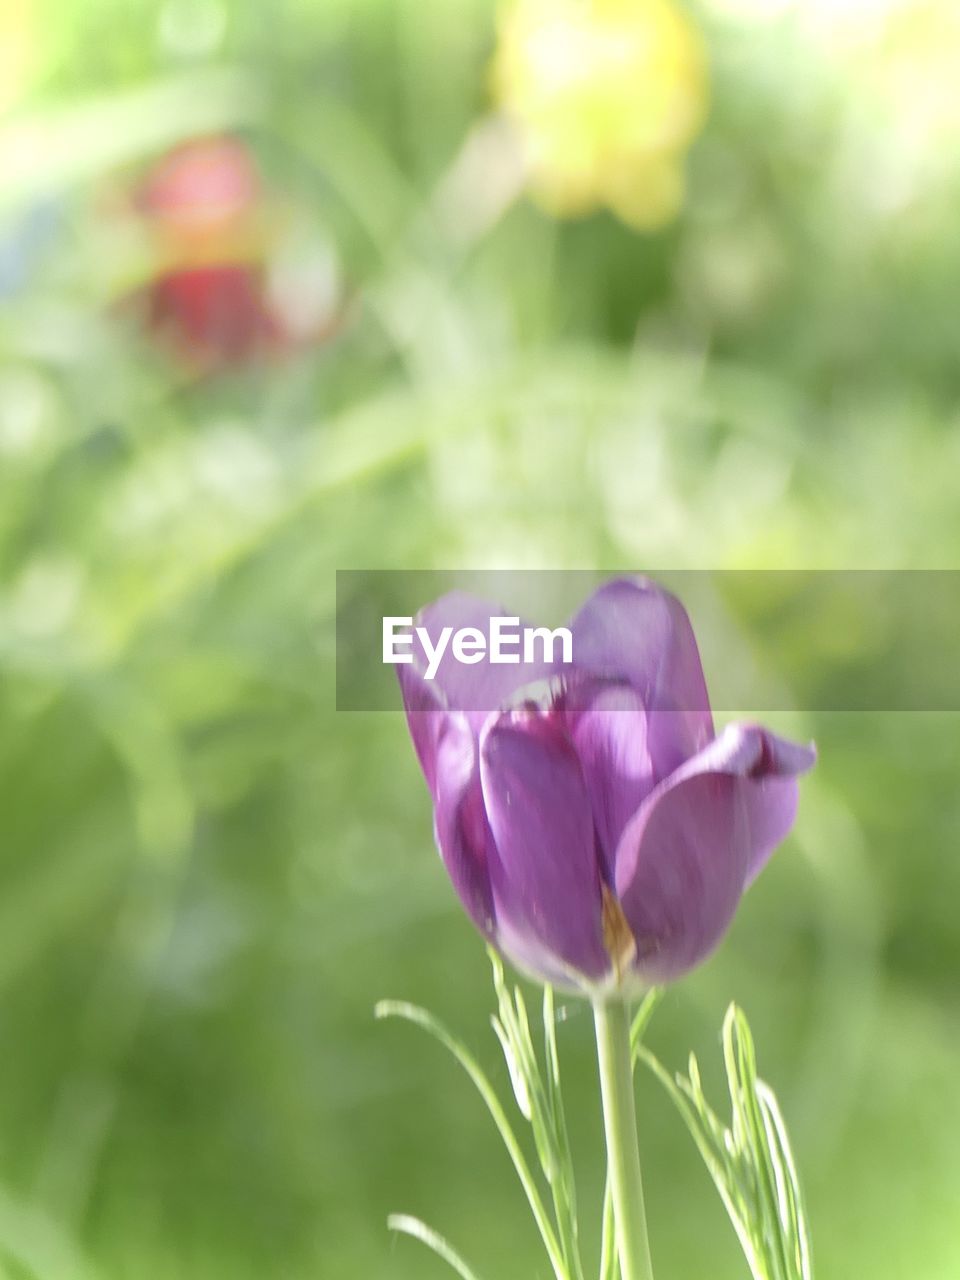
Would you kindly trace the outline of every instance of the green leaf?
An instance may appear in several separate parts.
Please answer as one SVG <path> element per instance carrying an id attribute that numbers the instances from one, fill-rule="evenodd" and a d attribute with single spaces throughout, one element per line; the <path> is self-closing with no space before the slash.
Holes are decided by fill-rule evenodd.
<path id="1" fill-rule="evenodd" d="M 467 1074 L 480 1094 L 499 1132 L 523 1187 L 557 1280 L 570 1280 L 563 1255 L 530 1169 L 501 1103 L 487 1076 L 465 1046 L 437 1019 L 423 1008 L 405 1002 L 385 1000 L 375 1005 L 376 1018 L 398 1017 L 410 1022 L 426 1031 L 447 1049 Z"/>
<path id="2" fill-rule="evenodd" d="M 579 1248 L 575 1180 L 561 1092 L 553 994 L 549 986 L 544 988 L 543 1017 L 545 1068 L 541 1068 L 535 1051 L 525 999 L 519 986 L 508 987 L 500 957 L 491 949 L 489 953 L 498 1003 L 498 1016 L 491 1020 L 502 1047 L 520 1110 L 531 1127 L 541 1168 L 551 1192 L 560 1247 L 568 1273 L 575 1280 L 580 1280 L 583 1274 Z"/>
<path id="3" fill-rule="evenodd" d="M 734 1004 L 730 1006 L 723 1022 L 723 1050 L 731 1107 L 730 1126 L 724 1125 L 704 1098 L 696 1057 L 690 1056 L 687 1076 L 672 1077 L 651 1052 L 638 1041 L 634 1051 L 665 1088 L 687 1126 L 712 1177 L 730 1217 L 755 1280 L 812 1280 L 811 1250 L 801 1188 L 783 1118 L 773 1092 L 757 1075 L 754 1043 L 746 1017 Z"/>
<path id="4" fill-rule="evenodd" d="M 418 1240 L 449 1264 L 463 1280 L 478 1280 L 477 1275 L 445 1238 L 417 1218 L 403 1214 L 391 1214 L 387 1220 L 388 1228 L 410 1236 Z"/>

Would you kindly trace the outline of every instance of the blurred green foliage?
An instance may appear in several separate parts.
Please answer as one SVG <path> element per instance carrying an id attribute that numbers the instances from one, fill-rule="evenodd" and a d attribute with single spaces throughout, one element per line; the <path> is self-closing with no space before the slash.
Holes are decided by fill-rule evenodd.
<path id="1" fill-rule="evenodd" d="M 0 1275 L 190 1280 L 441 1275 L 440 1266 L 384 1228 L 392 1209 L 428 1217 L 491 1277 L 531 1277 L 538 1251 L 501 1149 L 465 1084 L 430 1046 L 372 1022 L 378 997 L 412 998 L 464 1030 L 496 1081 L 506 1082 L 490 1035 L 487 962 L 432 852 L 427 798 L 399 714 L 335 713 L 333 611 L 336 567 L 952 567 L 960 549 L 957 310 L 960 125 L 948 49 L 960 49 L 949 3 L 906 3 L 864 18 L 860 39 L 836 40 L 822 4 L 757 25 L 692 6 L 707 41 L 713 86 L 711 118 L 690 156 L 687 207 L 669 230 L 640 237 L 605 214 L 558 224 L 516 195 L 477 220 L 490 192 L 464 147 L 490 117 L 487 73 L 496 27 L 487 0 L 246 0 L 37 0 L 4 10 L 2 34 L 19 58 L 0 115 Z M 794 1139 L 822 1274 L 947 1280 L 959 1273 L 957 926 L 960 740 L 953 715 L 805 714 L 801 706 L 773 726 L 819 742 L 795 834 L 750 895 L 722 952 L 667 997 L 649 1033 L 656 1054 L 679 1068 L 690 1048 L 711 1064 L 722 1011 L 732 997 L 746 1009 Z M 255 155 L 293 262 L 333 261 L 342 305 L 334 331 L 277 356 L 205 375 L 183 364 L 127 311 L 124 298 L 144 277 L 142 250 L 115 209 L 165 148 L 210 130 L 232 130 Z M 705 1172 L 658 1091 L 639 1097 L 654 1255 L 662 1276 L 741 1277 L 743 1262 Z M 572 1005 L 559 1037 L 582 1199 L 603 1193 L 590 1017 Z M 829 655 L 806 689 L 833 688 Z"/>

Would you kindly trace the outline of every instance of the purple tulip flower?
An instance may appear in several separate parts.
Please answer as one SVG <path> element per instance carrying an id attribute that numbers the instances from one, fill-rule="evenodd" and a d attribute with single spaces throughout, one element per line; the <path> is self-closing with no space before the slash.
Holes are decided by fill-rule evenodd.
<path id="1" fill-rule="evenodd" d="M 397 667 L 410 730 L 433 800 L 437 845 L 457 892 L 479 930 L 518 967 L 536 978 L 597 997 L 674 980 L 705 959 L 729 927 L 741 896 L 793 824 L 798 800 L 797 776 L 813 766 L 814 747 L 794 744 L 755 724 L 734 723 L 716 736 L 696 641 L 686 612 L 677 599 L 648 580 L 615 579 L 594 593 L 570 623 L 573 663 L 461 664 L 447 651 L 429 681 L 423 645 L 413 644 L 413 663 Z M 486 628 L 502 610 L 455 592 L 424 608 L 415 621 L 435 645 L 444 626 Z"/>

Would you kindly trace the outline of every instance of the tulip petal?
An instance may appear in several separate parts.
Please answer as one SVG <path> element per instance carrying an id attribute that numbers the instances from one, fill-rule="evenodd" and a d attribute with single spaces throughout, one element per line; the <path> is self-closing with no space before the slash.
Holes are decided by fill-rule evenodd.
<path id="1" fill-rule="evenodd" d="M 486 658 L 477 664 L 464 664 L 457 661 L 448 642 L 432 679 L 427 679 L 431 658 L 415 630 L 412 650 L 413 662 L 396 665 L 402 698 L 413 743 L 430 790 L 435 799 L 436 754 L 448 711 L 464 712 L 477 737 L 485 719 L 525 685 L 547 680 L 553 673 L 553 668 L 544 662 L 524 663 L 492 663 Z M 423 608 L 414 619 L 414 628 L 424 628 L 434 650 L 439 645 L 444 628 L 451 628 L 453 633 L 470 626 L 488 636 L 491 617 L 512 616 L 503 608 L 463 592 L 451 592 Z"/>
<path id="2" fill-rule="evenodd" d="M 589 798 L 577 757 L 559 716 L 544 712 L 539 706 L 529 702 L 490 719 L 482 735 L 480 771 L 486 812 L 498 856 L 491 861 L 491 880 L 496 911 L 498 942 L 518 965 L 541 975 L 555 970 L 596 980 L 609 971 L 612 963 L 603 943 L 601 877 Z"/>
<path id="3" fill-rule="evenodd" d="M 547 679 L 555 673 L 555 668 L 542 661 L 491 662 L 487 653 L 481 661 L 466 664 L 454 656 L 452 642 L 448 642 L 439 663 L 433 681 L 427 681 L 428 653 L 418 637 L 414 639 L 412 669 L 427 683 L 435 684 L 447 708 L 468 712 L 482 713 L 481 720 L 500 707 L 523 686 Z M 515 616 L 505 608 L 462 592 L 450 592 L 421 610 L 414 620 L 414 627 L 424 628 L 433 647 L 439 643 L 444 628 L 451 628 L 453 634 L 464 628 L 474 628 L 489 636 L 491 619 Z"/>
<path id="4" fill-rule="evenodd" d="M 814 750 L 788 742 L 754 725 L 730 725 L 722 734 L 653 791 L 624 830 L 616 857 L 615 886 L 638 945 L 637 968 L 649 982 L 673 980 L 704 959 L 720 940 L 731 921 L 743 891 L 792 822 L 796 807 L 796 775 L 813 765 Z"/>
<path id="5" fill-rule="evenodd" d="M 816 751 L 812 744 L 797 744 L 761 729 L 763 746 L 760 760 L 754 765 L 751 777 L 754 783 L 749 794 L 751 829 L 751 855 L 747 875 L 748 887 L 763 868 L 772 853 L 792 828 L 798 808 L 799 790 L 796 777 L 814 767 Z"/>
<path id="6" fill-rule="evenodd" d="M 675 597 L 647 579 L 635 577 L 613 580 L 594 593 L 572 620 L 573 654 L 577 667 L 597 675 L 627 680 L 638 693 L 649 717 L 648 745 L 657 776 L 665 777 L 690 756 L 702 749 L 713 737 L 713 723 L 698 648 L 687 613 Z"/>
<path id="7" fill-rule="evenodd" d="M 484 812 L 479 773 L 476 741 L 471 727 L 463 715 L 450 714 L 444 717 L 436 744 L 434 796 L 434 829 L 438 849 L 456 891 L 467 911 L 481 932 L 492 939 L 495 925 L 495 913 L 489 872 L 491 836 Z"/>
<path id="8" fill-rule="evenodd" d="M 397 670 L 403 704 L 412 741 L 432 797 L 436 800 L 436 759 L 438 747 L 448 716 L 439 690 L 433 684 L 426 682 L 412 664 L 397 665 Z"/>
<path id="9" fill-rule="evenodd" d="M 555 669 L 545 662 L 526 663 L 493 663 L 485 658 L 481 663 L 469 664 L 457 662 L 449 640 L 432 678 L 428 678 L 430 655 L 414 630 L 411 663 L 398 663 L 397 673 L 410 733 L 426 782 L 435 801 L 436 752 L 448 712 L 464 712 L 477 738 L 486 718 L 526 685 L 549 679 Z M 434 649 L 441 643 L 444 628 L 449 626 L 454 634 L 463 627 L 475 627 L 485 635 L 489 635 L 491 617 L 511 617 L 504 608 L 460 591 L 452 591 L 421 610 L 413 620 L 413 627 L 424 627 Z"/>
<path id="10" fill-rule="evenodd" d="M 612 880 L 615 854 L 624 828 L 655 785 L 656 779 L 648 741 L 648 718 L 640 696 L 631 685 L 618 681 L 593 681 L 588 678 L 570 685 L 563 694 L 563 714 L 583 771 L 591 801 L 595 827 L 608 876 Z"/>
<path id="11" fill-rule="evenodd" d="M 747 875 L 748 886 L 755 879 L 773 851 L 789 832 L 796 817 L 799 793 L 797 777 L 811 769 L 817 758 L 813 744 L 794 743 L 756 725 L 732 723 L 704 752 L 684 766 L 680 773 L 714 767 L 743 776 L 750 782 L 746 794 L 750 825 L 750 854 Z"/>

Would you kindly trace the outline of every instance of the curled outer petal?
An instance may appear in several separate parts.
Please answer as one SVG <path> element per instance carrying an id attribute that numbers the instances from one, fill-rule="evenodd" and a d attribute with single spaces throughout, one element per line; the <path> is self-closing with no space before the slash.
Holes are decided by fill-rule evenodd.
<path id="1" fill-rule="evenodd" d="M 808 769 L 815 759 L 812 748 L 792 744 L 754 725 L 730 725 L 721 735 L 667 778 L 648 797 L 624 830 L 616 856 L 615 881 L 617 893 L 637 943 L 636 970 L 647 983 L 673 980 L 706 958 L 726 932 L 744 890 L 756 868 L 789 827 L 795 808 L 795 775 Z"/>

